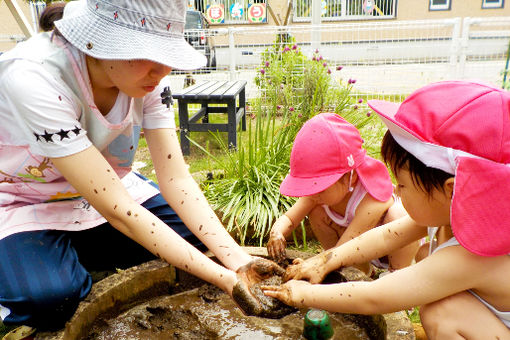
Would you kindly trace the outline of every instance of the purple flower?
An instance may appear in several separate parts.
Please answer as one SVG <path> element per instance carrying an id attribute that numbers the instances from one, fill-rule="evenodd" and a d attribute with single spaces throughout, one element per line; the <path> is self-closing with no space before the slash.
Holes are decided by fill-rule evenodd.
<path id="1" fill-rule="evenodd" d="M 298 118 L 302 118 L 302 114 L 300 114 L 302 113 L 298 114 Z"/>
<path id="2" fill-rule="evenodd" d="M 312 58 L 313 61 L 316 61 L 316 57 L 314 55 Z"/>
<path id="3" fill-rule="evenodd" d="M 343 68 L 343 66 L 337 66 L 336 69 L 338 71 L 342 70 Z"/>
<path id="4" fill-rule="evenodd" d="M 318 61 L 323 60 L 323 58 L 320 54 L 317 59 Z"/>
<path id="5" fill-rule="evenodd" d="M 293 50 L 296 50 L 298 47 L 295 43 L 292 47 Z"/>
<path id="6" fill-rule="evenodd" d="M 262 68 L 261 70 L 260 68 L 260 72 L 263 76 L 264 75 L 266 71 L 264 71 L 266 70 Z"/>
<path id="7" fill-rule="evenodd" d="M 323 64 L 323 67 L 327 67 L 327 63 L 325 61 Z"/>
<path id="8" fill-rule="evenodd" d="M 319 50 L 317 48 L 315 51 L 315 54 L 318 54 L 319 52 Z"/>
<path id="9" fill-rule="evenodd" d="M 358 102 L 359 103 L 363 103 L 363 99 L 359 99 Z"/>
<path id="10" fill-rule="evenodd" d="M 286 46 L 283 51 L 284 52 L 290 51 L 290 48 L 287 46 Z"/>
<path id="11" fill-rule="evenodd" d="M 327 73 L 330 74 L 331 74 L 332 70 L 331 72 L 331 69 L 328 68 Z"/>
<path id="12" fill-rule="evenodd" d="M 295 109 L 293 107 L 289 107 L 289 111 L 293 112 Z"/>
<path id="13" fill-rule="evenodd" d="M 356 83 L 356 79 L 351 79 L 351 77 L 348 81 L 348 84 L 352 84 Z"/>
<path id="14" fill-rule="evenodd" d="M 266 61 L 265 63 L 265 67 L 269 67 L 270 64 L 269 61 Z"/>
<path id="15" fill-rule="evenodd" d="M 279 110 L 281 109 L 281 105 L 277 105 L 276 107 L 278 111 Z"/>
<path id="16" fill-rule="evenodd" d="M 355 110 L 359 109 L 358 108 L 358 105 L 354 105 L 353 108 Z"/>
<path id="17" fill-rule="evenodd" d="M 369 112 L 365 115 L 368 117 L 372 116 L 371 115 L 371 112 Z"/>

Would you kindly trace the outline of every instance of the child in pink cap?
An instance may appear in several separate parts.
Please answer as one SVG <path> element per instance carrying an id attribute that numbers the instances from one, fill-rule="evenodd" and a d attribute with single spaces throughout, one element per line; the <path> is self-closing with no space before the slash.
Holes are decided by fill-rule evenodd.
<path id="1" fill-rule="evenodd" d="M 281 260 L 285 257 L 286 239 L 302 220 L 308 216 L 312 230 L 324 249 L 328 249 L 338 246 L 372 228 L 403 216 L 407 214 L 400 203 L 395 204 L 392 182 L 387 169 L 383 163 L 367 155 L 362 146 L 363 141 L 357 128 L 335 113 L 322 113 L 307 121 L 298 133 L 294 142 L 290 159 L 290 173 L 281 184 L 280 189 L 281 193 L 288 196 L 299 197 L 298 201 L 283 215 L 273 225 L 267 247 L 270 257 Z M 419 243 L 415 243 L 397 250 L 388 256 L 390 268 L 397 269 L 410 265 Z M 359 268 L 367 273 L 370 269 L 368 261 Z"/>
<path id="2" fill-rule="evenodd" d="M 510 211 L 509 207 L 510 195 L 510 93 L 481 83 L 460 81 L 447 81 L 428 85 L 411 94 L 401 105 L 375 100 L 367 102 L 380 116 L 389 128 L 382 143 L 382 155 L 393 171 L 398 182 L 398 190 L 409 216 L 371 230 L 351 241 L 292 267 L 287 272 L 287 279 L 294 279 L 279 287 L 264 287 L 266 295 L 275 297 L 291 305 L 321 308 L 336 312 L 372 314 L 393 312 L 420 305 L 421 320 L 429 339 L 510 339 Z M 392 273 L 372 282 L 353 282 L 330 285 L 314 285 L 300 280 L 323 275 L 334 268 L 356 264 L 392 251 L 427 234 L 426 225 L 440 231 L 431 244 L 430 255 L 416 264 Z"/>

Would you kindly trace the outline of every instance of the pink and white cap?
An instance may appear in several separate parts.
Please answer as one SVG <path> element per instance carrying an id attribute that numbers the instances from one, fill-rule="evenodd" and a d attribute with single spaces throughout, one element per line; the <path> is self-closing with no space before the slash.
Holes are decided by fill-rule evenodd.
<path id="1" fill-rule="evenodd" d="M 387 201 L 391 197 L 393 190 L 392 182 L 387 169 L 382 162 L 366 155 L 366 151 L 362 147 L 363 141 L 356 127 L 335 113 L 321 113 L 308 120 L 302 127 L 295 138 L 290 157 L 290 172 L 280 186 L 280 191 L 283 195 L 299 197 L 312 195 L 321 192 L 331 186 L 345 174 L 351 171 L 355 171 L 368 193 L 378 201 Z"/>
<path id="2" fill-rule="evenodd" d="M 484 256 L 496 256 L 510 253 L 510 187 L 508 183 L 510 176 L 510 92 L 482 83 L 463 81 L 445 81 L 428 85 L 412 93 L 401 105 L 379 100 L 371 100 L 367 103 L 382 119 L 397 143 L 429 167 L 440 169 L 455 176 L 454 193 L 451 206 L 451 225 L 454 235 L 462 246 L 473 253 Z"/>

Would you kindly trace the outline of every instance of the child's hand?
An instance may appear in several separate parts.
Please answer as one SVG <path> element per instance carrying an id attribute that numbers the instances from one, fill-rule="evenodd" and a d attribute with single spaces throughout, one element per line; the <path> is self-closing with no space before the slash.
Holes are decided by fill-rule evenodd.
<path id="1" fill-rule="evenodd" d="M 267 249 L 269 257 L 273 258 L 276 262 L 283 262 L 286 257 L 285 251 L 286 245 L 286 240 L 281 232 L 277 231 L 273 228 L 270 234 L 270 237 L 267 244 Z"/>
<path id="2" fill-rule="evenodd" d="M 285 274 L 282 280 L 285 282 L 292 279 L 297 280 L 308 280 L 311 284 L 323 282 L 322 281 L 328 273 L 325 266 L 325 258 L 320 254 L 305 261 L 305 260 L 298 258 L 294 260 L 292 265 L 288 266 Z"/>
<path id="3" fill-rule="evenodd" d="M 286 304 L 296 307 L 305 307 L 304 303 L 304 299 L 300 297 L 301 295 L 300 293 L 306 290 L 311 284 L 305 281 L 291 280 L 284 284 L 279 286 L 260 286 L 265 295 L 276 298 Z"/>

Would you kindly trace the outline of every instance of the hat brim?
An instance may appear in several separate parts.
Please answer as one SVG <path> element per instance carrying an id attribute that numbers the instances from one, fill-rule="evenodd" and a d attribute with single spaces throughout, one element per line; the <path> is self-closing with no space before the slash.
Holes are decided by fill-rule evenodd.
<path id="1" fill-rule="evenodd" d="M 397 120 L 395 117 L 400 105 L 394 103 L 377 100 L 370 100 L 367 103 L 379 116 L 385 124 L 393 137 L 398 144 L 426 165 L 438 169 L 442 170 L 453 175 L 456 167 L 455 158 L 461 156 L 466 156 L 477 157 L 460 150 L 454 149 L 431 143 L 427 141 Z"/>
<path id="2" fill-rule="evenodd" d="M 319 193 L 323 191 L 332 185 L 346 173 L 337 173 L 319 177 L 309 178 L 305 178 L 295 177 L 290 174 L 288 174 L 282 182 L 280 186 L 280 193 L 286 196 L 297 197 L 301 197 L 313 195 Z"/>
<path id="3" fill-rule="evenodd" d="M 395 116 L 399 108 L 399 104 L 376 100 L 372 100 L 367 103 L 381 118 L 398 144 L 412 154 L 429 167 L 438 168 L 455 176 L 454 192 L 452 197 L 450 222 L 453 233 L 457 240 L 464 248 L 473 253 L 482 256 L 498 256 L 510 253 L 510 226 L 507 222 L 510 218 L 510 212 L 506 205 L 509 200 L 507 187 L 501 184 L 510 177 L 510 167 L 503 164 L 499 164 L 462 151 L 427 142 L 397 121 Z M 492 208 L 490 213 L 480 207 L 480 202 Z"/>
<path id="4" fill-rule="evenodd" d="M 88 9 L 79 1 L 68 3 L 66 6 L 84 6 L 81 8 L 73 8 L 73 14 L 68 18 L 64 18 L 55 22 L 55 26 L 64 37 L 74 46 L 84 53 L 95 58 L 111 60 L 134 60 L 139 59 L 150 60 L 180 70 L 191 70 L 200 68 L 206 65 L 206 57 L 187 43 L 183 37 L 171 37 L 164 35 L 137 30 L 114 24 L 97 16 L 87 14 Z"/>
<path id="5" fill-rule="evenodd" d="M 424 139 L 404 125 L 398 121 L 395 117 L 401 104 L 380 100 L 369 100 L 367 102 L 368 106 L 372 108 L 381 118 L 387 126 L 393 136 L 394 133 L 404 135 L 408 137 L 412 136 L 414 140 L 415 139 L 419 141 L 424 141 Z"/>
<path id="6" fill-rule="evenodd" d="M 393 186 L 387 169 L 383 163 L 369 156 L 365 156 L 363 161 L 358 167 L 354 168 L 360 180 L 370 195 L 377 200 L 381 201 L 385 201 L 389 200 L 393 192 Z M 348 172 L 342 172 L 320 177 L 308 178 L 303 178 L 295 177 L 290 174 L 283 180 L 280 186 L 280 192 L 284 195 L 294 197 L 301 197 L 313 195 L 321 192 L 327 189 Z"/>

